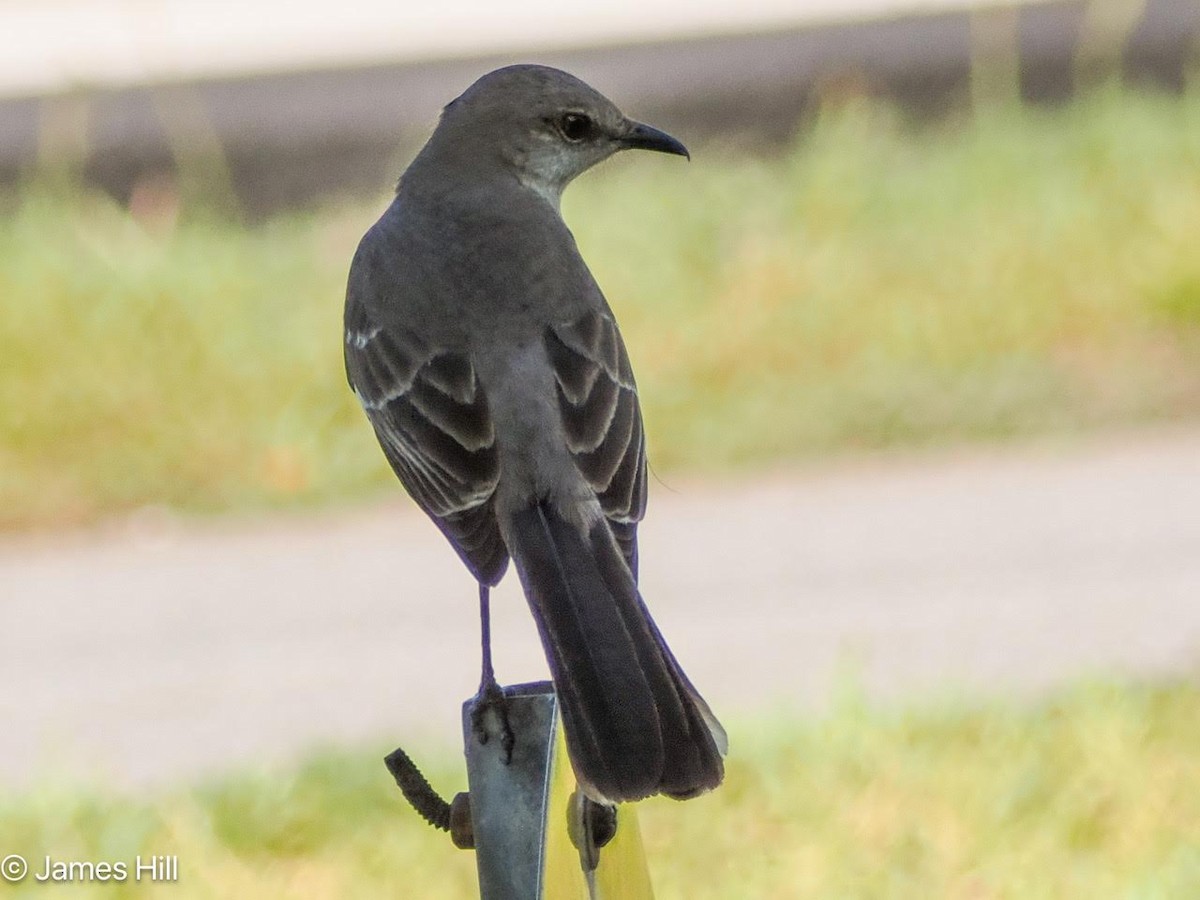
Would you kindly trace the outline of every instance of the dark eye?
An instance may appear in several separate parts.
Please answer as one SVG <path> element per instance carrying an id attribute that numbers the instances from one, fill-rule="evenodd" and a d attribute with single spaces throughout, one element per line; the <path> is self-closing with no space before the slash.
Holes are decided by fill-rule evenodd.
<path id="1" fill-rule="evenodd" d="M 593 122 L 588 116 L 581 113 L 564 113 L 558 123 L 559 130 L 565 139 L 571 142 L 579 142 L 589 137 L 593 131 Z"/>

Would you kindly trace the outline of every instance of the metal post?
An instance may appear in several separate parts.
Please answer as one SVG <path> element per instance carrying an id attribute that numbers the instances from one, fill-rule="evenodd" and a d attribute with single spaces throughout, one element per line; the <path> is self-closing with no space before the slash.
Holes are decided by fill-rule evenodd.
<path id="1" fill-rule="evenodd" d="M 463 706 L 464 745 L 468 771 L 470 816 L 482 900 L 652 900 L 653 895 L 634 807 L 627 804 L 615 810 L 592 803 L 577 791 L 561 731 L 555 694 L 549 681 L 505 687 L 508 720 L 515 742 L 508 762 L 498 736 L 481 743 L 472 720 L 472 701 Z"/>

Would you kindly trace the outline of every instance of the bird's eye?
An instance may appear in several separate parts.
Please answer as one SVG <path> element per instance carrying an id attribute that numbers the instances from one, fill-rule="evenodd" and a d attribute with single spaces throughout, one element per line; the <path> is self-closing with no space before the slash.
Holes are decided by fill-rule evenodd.
<path id="1" fill-rule="evenodd" d="M 565 113 L 560 118 L 558 124 L 559 131 L 568 142 L 579 142 L 590 136 L 593 131 L 593 121 L 587 116 L 580 113 Z"/>

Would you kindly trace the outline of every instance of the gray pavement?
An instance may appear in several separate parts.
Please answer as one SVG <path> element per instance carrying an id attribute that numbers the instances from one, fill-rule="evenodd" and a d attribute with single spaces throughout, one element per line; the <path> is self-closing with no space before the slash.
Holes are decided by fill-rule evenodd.
<path id="1" fill-rule="evenodd" d="M 0 94 L 60 92 L 80 85 L 101 86 L 320 68 L 332 68 L 499 53 L 536 48 L 622 43 L 727 32 L 762 30 L 830 20 L 853 20 L 906 13 L 971 7 L 975 0 L 739 0 L 609 0 L 605 3 L 565 6 L 557 0 L 459 0 L 455 3 L 423 6 L 389 0 L 356 0 L 352 10 L 341 10 L 322 0 L 256 0 L 228 5 L 215 16 L 211 0 L 130 3 L 126 0 L 8 0 L 0 9 Z"/>
<path id="2" fill-rule="evenodd" d="M 20 184 L 41 169 L 75 171 L 126 203 L 142 185 L 160 191 L 182 169 L 184 186 L 208 172 L 207 203 L 231 200 L 251 219 L 333 198 L 377 198 L 428 134 L 443 104 L 492 67 L 517 62 L 539 62 L 568 69 L 618 101 L 624 109 L 677 135 L 699 154 L 710 139 L 747 148 L 781 143 L 807 129 L 821 105 L 856 94 L 888 99 L 921 118 L 961 114 L 971 98 L 1016 89 L 1028 103 L 1062 103 L 1080 87 L 1078 58 L 1107 59 L 1130 81 L 1180 93 L 1186 85 L 1200 34 L 1200 0 L 1021 0 L 999 4 L 972 0 L 625 0 L 581 6 L 549 0 L 516 0 L 499 4 L 476 0 L 437 7 L 369 0 L 331 15 L 327 2 L 256 0 L 224 6 L 217 16 L 208 0 L 132 3 L 127 0 L 14 0 L 0 4 L 0 188 Z"/>
<path id="3" fill-rule="evenodd" d="M 882 698 L 952 692 L 1029 692 L 1092 673 L 1195 671 L 1200 654 L 1200 430 L 1179 430 L 1094 441 L 915 456 L 870 458 L 714 484 L 684 480 L 654 485 L 643 535 L 643 592 L 689 673 L 733 728 L 765 711 L 820 706 L 847 665 L 858 668 L 869 691 Z M 473 691 L 477 677 L 477 625 L 473 585 L 432 525 L 400 500 L 372 509 L 298 519 L 185 522 L 151 511 L 102 530 L 67 537 L 11 538 L 0 543 L 0 780 L 18 784 L 63 770 L 135 785 L 243 765 L 285 761 L 315 743 L 377 741 L 381 754 L 401 740 L 450 747 L 457 739 L 459 702 Z M 495 602 L 498 674 L 508 683 L 542 677 L 545 669 L 528 613 L 510 578 Z"/>

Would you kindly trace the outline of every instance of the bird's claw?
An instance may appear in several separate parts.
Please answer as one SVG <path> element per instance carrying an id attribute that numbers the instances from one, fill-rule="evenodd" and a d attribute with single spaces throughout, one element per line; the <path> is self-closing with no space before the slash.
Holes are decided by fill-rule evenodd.
<path id="1" fill-rule="evenodd" d="M 502 688 L 495 681 L 482 687 L 473 702 L 471 711 L 472 729 L 480 744 L 486 744 L 492 736 L 486 714 L 493 712 L 498 722 L 500 742 L 504 765 L 511 762 L 515 741 L 515 736 L 510 725 L 508 713 L 508 700 Z"/>

